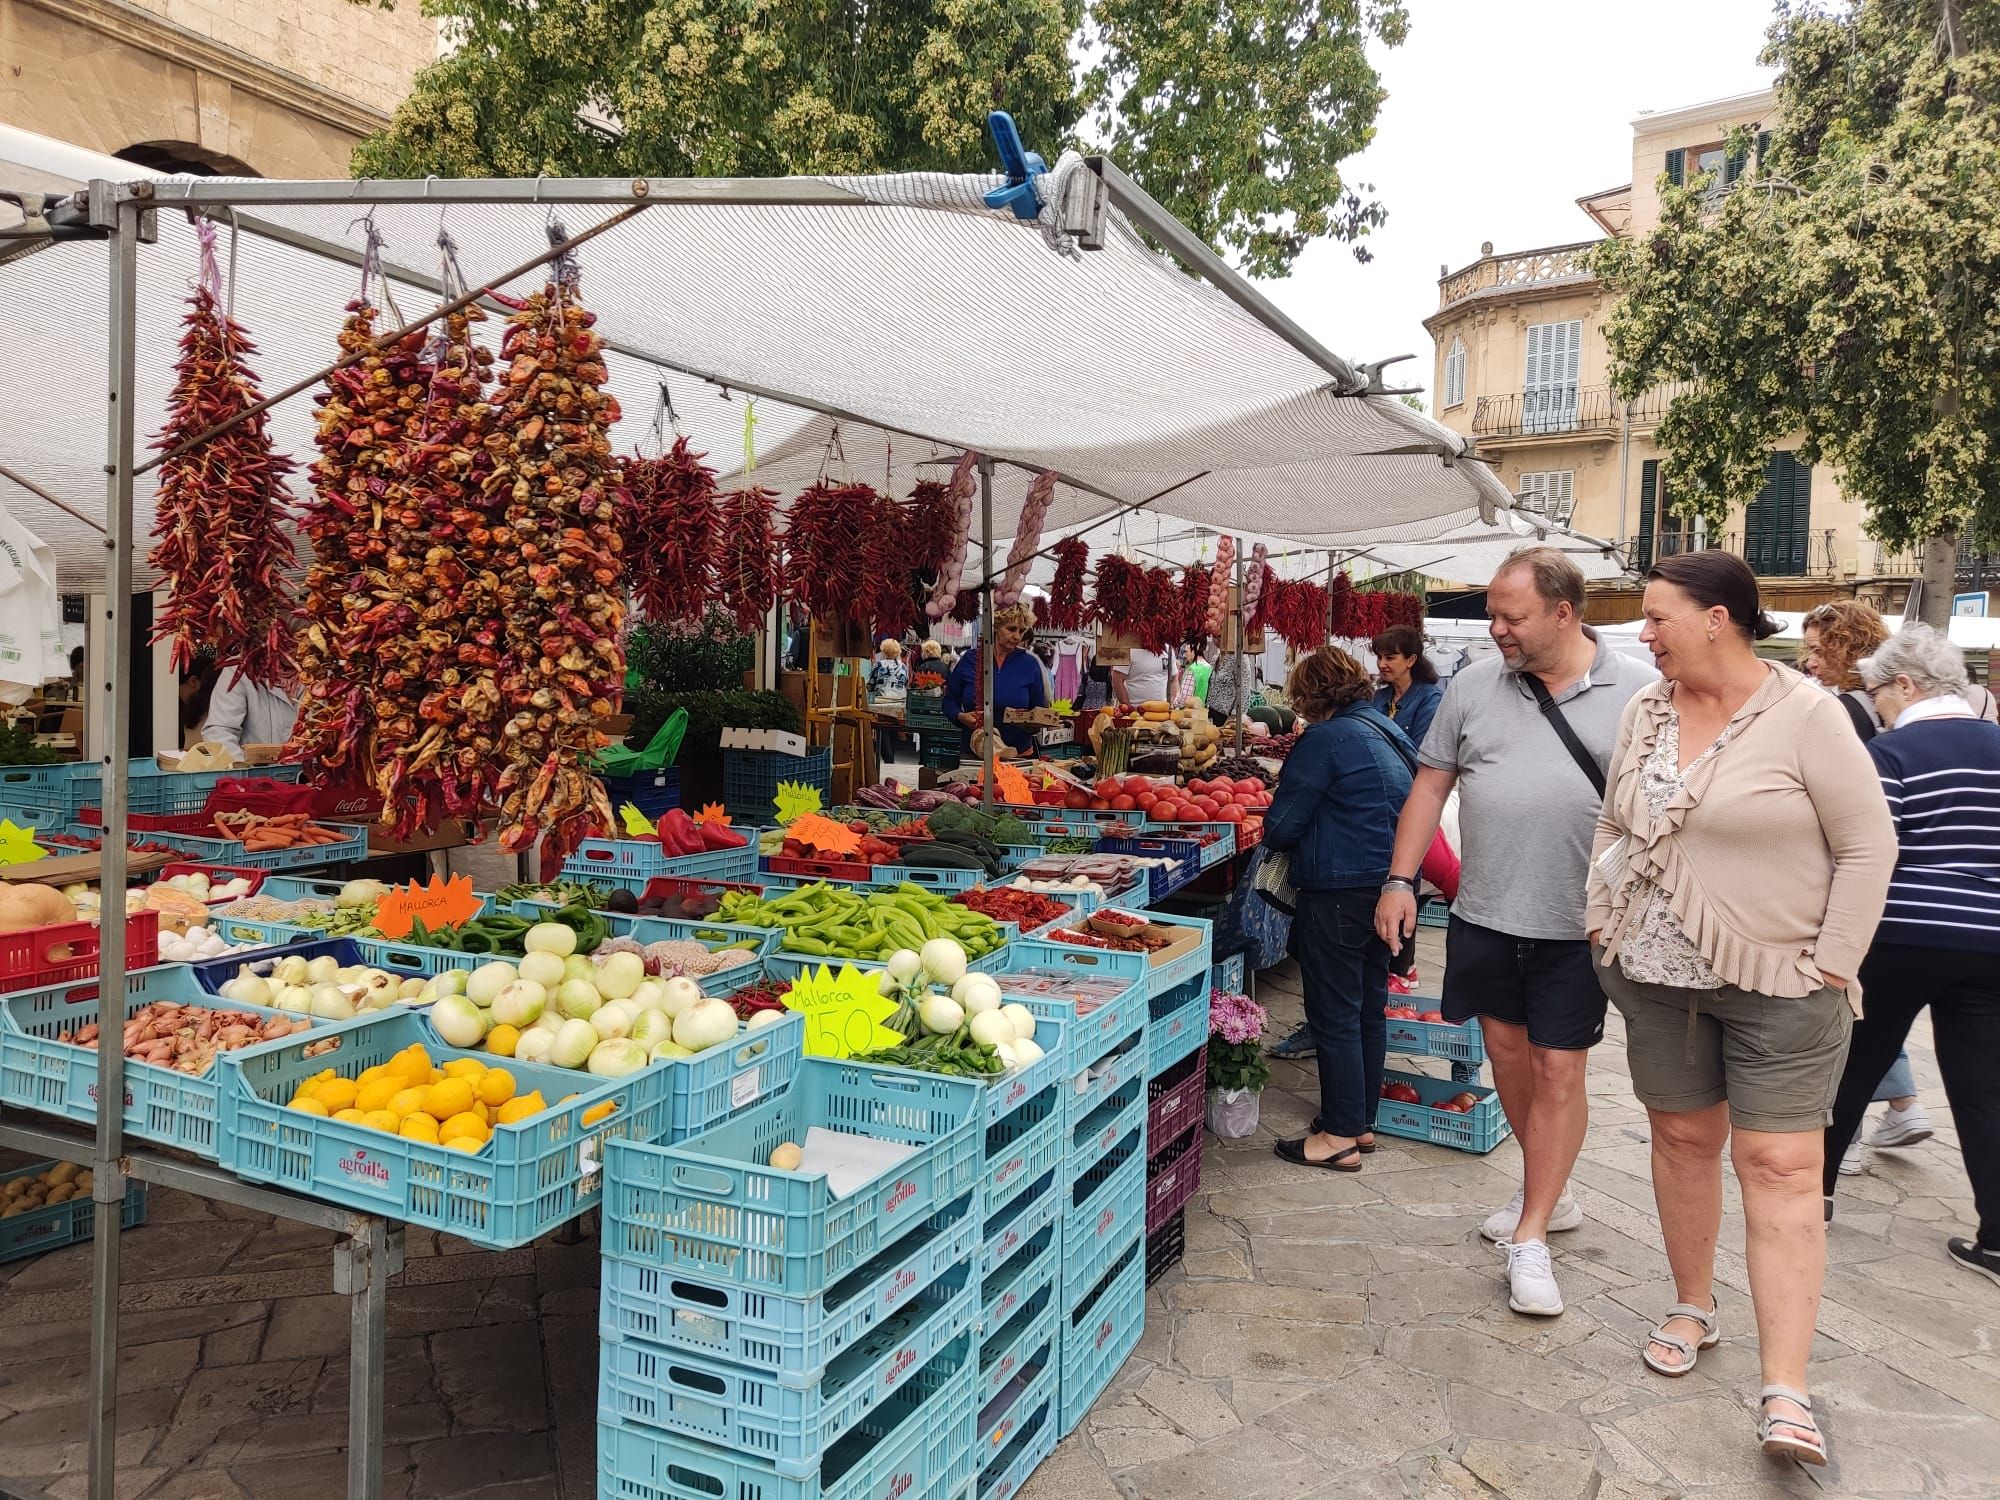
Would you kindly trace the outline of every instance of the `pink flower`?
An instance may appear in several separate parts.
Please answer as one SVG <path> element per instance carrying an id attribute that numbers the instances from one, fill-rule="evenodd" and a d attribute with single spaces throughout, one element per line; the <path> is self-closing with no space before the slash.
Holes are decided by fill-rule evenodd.
<path id="1" fill-rule="evenodd" d="M 1210 1034 L 1218 1035 L 1228 1042 L 1238 1044 L 1254 1042 L 1263 1034 L 1267 1019 L 1265 1010 L 1246 995 L 1211 991 Z"/>

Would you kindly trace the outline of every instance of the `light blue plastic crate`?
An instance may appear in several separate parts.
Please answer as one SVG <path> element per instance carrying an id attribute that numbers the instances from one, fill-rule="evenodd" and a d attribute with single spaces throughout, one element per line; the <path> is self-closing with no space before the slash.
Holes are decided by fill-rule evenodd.
<path id="1" fill-rule="evenodd" d="M 756 874 L 758 857 L 755 829 L 740 829 L 750 840 L 744 847 L 677 856 L 669 855 L 657 840 L 588 840 L 564 862 L 561 873 L 565 879 L 615 886 L 639 893 L 649 879 L 665 876 L 722 880 L 752 879 Z"/>
<path id="2" fill-rule="evenodd" d="M 1044 1348 L 1052 1341 L 1060 1315 L 1058 1288 L 1059 1255 L 1046 1253 L 1025 1267 L 996 1300 L 1012 1302 L 1008 1312 L 997 1319 L 982 1319 L 978 1348 L 981 1368 L 979 1398 L 983 1408 L 1005 1394 L 1010 1383 L 1027 1370 L 1030 1378 L 1045 1361 L 1034 1358 L 1039 1354 L 1055 1355 L 1053 1348 Z M 991 1422 L 981 1422 L 981 1436 L 990 1440 Z"/>
<path id="3" fill-rule="evenodd" d="M 984 1116 L 987 1126 L 995 1125 L 1059 1082 L 1068 1073 L 1067 1036 L 1069 1025 L 1067 1016 L 1045 1013 L 1037 1015 L 1034 1041 L 1043 1051 L 1042 1058 L 1027 1067 L 1014 1070 L 987 1086 Z"/>
<path id="4" fill-rule="evenodd" d="M 642 943 L 680 939 L 698 940 L 711 948 L 742 947 L 761 956 L 775 949 L 778 935 L 773 929 L 757 928 L 714 921 L 695 921 L 598 911 L 612 936 L 629 936 Z M 517 899 L 510 907 L 512 914 L 535 919 L 544 919 L 565 908 L 552 902 Z"/>
<path id="5" fill-rule="evenodd" d="M 1115 1150 L 1076 1177 L 1062 1223 L 1064 1307 L 1075 1308 L 1129 1243 L 1143 1239 L 1146 1197 L 1146 1163 L 1143 1122 L 1135 1126 Z"/>
<path id="6" fill-rule="evenodd" d="M 83 806 L 101 803 L 101 765 L 95 760 L 39 766 L 13 765 L 0 767 L 0 814 L 25 827 L 30 820 L 44 829 L 73 822 Z M 157 765 L 149 761 L 136 763 Z"/>
<path id="7" fill-rule="evenodd" d="M 204 862 L 264 870 L 305 870 L 355 862 L 368 858 L 368 828 L 364 825 L 326 822 L 324 826 L 342 829 L 346 836 L 339 842 L 251 853 L 240 841 L 171 832 L 138 832 L 135 837 L 180 848 Z"/>
<path id="8" fill-rule="evenodd" d="M 1149 1048 L 1149 1076 L 1157 1076 L 1189 1054 L 1205 1045 L 1208 1036 L 1211 988 L 1208 973 L 1204 971 L 1150 1001 Z"/>
<path id="9" fill-rule="evenodd" d="M 1145 1304 L 1145 1260 L 1143 1237 L 1135 1239 L 1099 1282 L 1071 1313 L 1062 1331 L 1061 1427 L 1064 1434 L 1075 1429 L 1143 1337 Z"/>
<path id="10" fill-rule="evenodd" d="M 1061 1280 L 1062 1255 L 1059 1224 L 1052 1222 L 1041 1227 L 998 1271 L 981 1279 L 980 1345 L 983 1358 L 1001 1331 L 1043 1287 L 1058 1287 Z"/>
<path id="11" fill-rule="evenodd" d="M 1479 1154 L 1488 1153 L 1512 1132 L 1494 1089 L 1392 1070 L 1384 1073 L 1384 1081 L 1414 1084 L 1423 1101 L 1415 1106 L 1386 1099 L 1379 1101 L 1375 1129 L 1384 1134 L 1442 1145 Z M 1469 1113 L 1441 1110 L 1433 1106 L 1468 1090 L 1480 1099 Z"/>
<path id="12" fill-rule="evenodd" d="M 300 781 L 303 767 L 296 765 L 245 766 L 223 771 L 167 772 L 154 759 L 134 759 L 128 769 L 128 808 L 134 813 L 168 816 L 202 813 L 212 792 L 226 779 L 256 778 L 295 784 Z M 96 797 L 85 802 L 101 801 L 101 784 Z"/>
<path id="13" fill-rule="evenodd" d="M 261 946 L 278 946 L 317 939 L 322 935 L 318 930 L 287 923 L 271 922 L 228 916 L 224 908 L 211 913 L 209 919 L 210 928 L 233 945 L 249 943 Z"/>
<path id="14" fill-rule="evenodd" d="M 1067 1138 L 1059 1086 L 1052 1083 L 1020 1108 L 985 1129 L 985 1160 L 980 1189 L 982 1213 L 989 1219 L 998 1214 L 1066 1158 Z"/>
<path id="15" fill-rule="evenodd" d="M 1143 1081 L 1149 1073 L 1150 1057 L 1143 1018 L 1095 1058 L 1084 1062 L 1085 1054 L 1072 1047 L 1069 1063 L 1061 1083 L 1064 1099 L 1065 1128 L 1073 1130 L 1082 1120 L 1136 1079 Z M 1031 998 L 1023 1002 L 1038 1015 L 1052 1007 L 1068 1010 L 1064 1002 Z M 1137 1008 L 1143 1017 L 1143 1001 Z"/>
<path id="16" fill-rule="evenodd" d="M 87 1193 L 68 1201 L 19 1213 L 0 1221 L 0 1264 L 34 1256 L 91 1239 L 94 1229 L 94 1202 Z M 120 1223 L 127 1230 L 145 1222 L 148 1208 L 146 1184 L 133 1179 L 121 1206 Z M 37 1175 L 55 1166 L 55 1161 L 43 1161 L 0 1175 L 0 1183 Z"/>
<path id="17" fill-rule="evenodd" d="M 1226 993 L 1244 993 L 1247 974 L 1245 954 L 1238 953 L 1215 961 L 1210 970 L 1210 988 Z"/>
<path id="18" fill-rule="evenodd" d="M 1143 1133 L 1148 1108 L 1146 1084 L 1142 1074 L 1134 1073 L 1108 1094 L 1101 1097 L 1095 1108 L 1082 1118 L 1071 1123 L 1067 1131 L 1066 1168 L 1072 1183 L 1108 1156 L 1137 1128 Z"/>
<path id="19" fill-rule="evenodd" d="M 0 1102 L 90 1125 L 96 1120 L 97 1051 L 57 1041 L 58 1034 L 100 1021 L 98 980 L 92 979 L 19 992 L 0 999 Z M 200 1077 L 128 1058 L 124 1065 L 124 1130 L 135 1138 L 171 1146 L 213 1162 L 225 1135 L 222 1059 Z M 218 1000 L 201 987 L 188 965 L 173 964 L 127 973 L 123 1020 L 155 1001 L 215 1006 Z M 259 1045 L 223 1057 L 270 1052 L 322 1039 L 335 1024 L 292 1015 L 311 1022 L 313 1034 Z M 283 1013 L 228 1001 L 225 1008 L 272 1017 Z"/>
<path id="20" fill-rule="evenodd" d="M 618 1419 L 601 1411 L 598 1424 L 598 1500 L 899 1500 L 950 1495 L 963 1484 L 973 1469 L 976 1365 L 966 1333 L 925 1365 L 831 1448 L 818 1470 L 803 1477 L 787 1477 L 751 1457 Z"/>
<path id="21" fill-rule="evenodd" d="M 855 959 L 815 955 L 786 951 L 782 945 L 782 937 L 778 937 L 778 945 L 767 955 L 766 962 L 772 977 L 791 981 L 824 965 L 837 973 L 842 966 L 850 966 L 865 972 L 879 971 L 886 966 L 886 955 L 879 959 Z M 1015 940 L 1008 937 L 997 948 L 969 960 L 968 970 L 1000 976 L 1010 962 Z M 1011 924 L 999 924 L 1004 935 L 1016 931 Z"/>
<path id="22" fill-rule="evenodd" d="M 1438 897 L 1429 897 L 1419 903 L 1417 918 L 1418 925 L 1427 927 L 1444 928 L 1449 926 L 1450 904 Z"/>
<path id="23" fill-rule="evenodd" d="M 1387 1050 L 1394 1053 L 1437 1058 L 1470 1065 L 1482 1064 L 1487 1060 L 1481 1027 L 1475 1023 L 1430 1022 L 1391 1017 L 1387 1019 Z M 1435 1008 L 1435 998 L 1411 996 L 1407 1001 Z"/>
<path id="24" fill-rule="evenodd" d="M 396 1009 L 325 1029 L 341 1043 L 337 1051 L 307 1057 L 304 1037 L 224 1056 L 221 1164 L 248 1180 L 269 1183 L 357 1210 L 452 1233 L 488 1249 L 519 1246 L 596 1205 L 602 1196 L 606 1145 L 624 1139 L 655 1140 L 667 1129 L 668 1107 L 664 1070 L 648 1068 L 621 1079 L 600 1080 L 578 1071 L 506 1060 L 519 1094 L 540 1090 L 550 1107 L 515 1125 L 497 1125 L 480 1152 L 466 1153 L 287 1108 L 299 1083 L 328 1067 L 350 1080 L 416 1042 L 425 1045 L 435 1066 L 459 1057 L 495 1064 L 490 1055 L 433 1045 L 429 1028 L 415 1015 Z M 608 1105 L 610 1112 L 585 1124 L 585 1116 Z"/>
<path id="25" fill-rule="evenodd" d="M 603 1228 L 605 1253 L 697 1277 L 795 1297 L 812 1295 L 830 1286 L 975 1186 L 982 1162 L 982 1085 L 971 1081 L 810 1057 L 803 1059 L 788 1091 L 676 1145 L 613 1144 Z M 913 1146 L 913 1153 L 847 1197 L 835 1201 L 823 1175 L 777 1170 L 766 1165 L 774 1148 L 787 1141 L 803 1145 L 812 1126 Z"/>
<path id="26" fill-rule="evenodd" d="M 675 1274 L 650 1266 L 606 1256 L 601 1261 L 600 1332 L 604 1338 L 627 1338 L 766 1371 L 782 1385 L 798 1388 L 820 1381 L 830 1363 L 954 1268 L 966 1263 L 980 1248 L 981 1220 L 974 1195 L 968 1194 L 818 1296 L 790 1298 Z"/>
<path id="27" fill-rule="evenodd" d="M 974 1428 L 976 1449 L 988 1458 L 1003 1451 L 1021 1426 L 1060 1386 L 1060 1311 L 1051 1299 L 1037 1316 L 1016 1335 L 1024 1346 L 1009 1354 L 1015 1373 L 1000 1381 L 998 1393 L 984 1397 Z M 981 1368 L 981 1390 L 985 1390 L 994 1368 Z"/>
<path id="28" fill-rule="evenodd" d="M 888 888 L 907 882 L 939 893 L 952 893 L 970 889 L 988 879 L 982 871 L 912 866 L 890 863 L 873 864 L 862 874 L 857 864 L 853 873 L 843 873 L 848 862 L 836 859 L 820 860 L 801 860 L 783 856 L 761 856 L 758 861 L 758 880 L 826 881 L 831 884 Z"/>
<path id="29" fill-rule="evenodd" d="M 1023 1406 L 1025 1413 L 1012 1438 L 997 1456 L 990 1456 L 976 1483 L 971 1500 L 1013 1500 L 1038 1466 L 1052 1454 L 1059 1438 L 1060 1378 L 1054 1388 L 1045 1388 L 1038 1403 Z"/>
<path id="30" fill-rule="evenodd" d="M 1069 1060 L 1067 1071 L 1073 1076 L 1123 1043 L 1149 1019 L 1145 982 L 1146 967 L 1143 955 L 1097 950 L 1027 938 L 1009 945 L 1005 967 L 994 971 L 1005 1000 L 1019 1000 L 1039 1016 L 1052 1014 L 1066 1021 L 1065 1044 Z M 1112 999 L 1079 1014 L 1077 1000 L 1030 992 L 1021 984 L 1010 985 L 1010 976 L 1042 977 L 1053 976 L 1122 981 L 1127 987 Z"/>
<path id="31" fill-rule="evenodd" d="M 785 1386 L 768 1373 L 629 1340 L 601 1343 L 600 1406 L 616 1417 L 739 1451 L 768 1465 L 784 1477 L 801 1478 L 817 1473 L 830 1447 L 899 1389 L 904 1381 L 973 1325 L 978 1315 L 978 1292 L 969 1261 L 958 1266 L 869 1332 L 859 1343 L 834 1360 L 820 1380 L 805 1387 Z"/>
<path id="32" fill-rule="evenodd" d="M 1032 1254 L 1044 1231 L 1053 1228 L 1058 1239 L 1060 1232 L 1059 1220 L 1068 1202 L 1069 1180 L 1065 1165 L 1059 1164 L 1041 1176 L 1023 1193 L 984 1222 L 984 1239 L 978 1250 L 978 1268 L 983 1282 L 991 1285 L 1017 1255 Z"/>

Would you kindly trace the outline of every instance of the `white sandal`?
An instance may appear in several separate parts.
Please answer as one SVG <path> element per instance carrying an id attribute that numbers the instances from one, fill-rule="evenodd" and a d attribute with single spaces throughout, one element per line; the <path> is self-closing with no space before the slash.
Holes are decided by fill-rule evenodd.
<path id="1" fill-rule="evenodd" d="M 1650 1332 L 1647 1346 L 1642 1348 L 1642 1359 L 1648 1368 L 1664 1376 L 1676 1378 L 1694 1370 L 1700 1353 L 1719 1342 L 1719 1301 L 1710 1308 L 1706 1310 L 1684 1303 L 1675 1304 L 1661 1323 Z M 1665 1331 L 1665 1325 L 1676 1318 L 1682 1318 L 1700 1325 L 1704 1333 L 1699 1341 L 1694 1343 Z M 1679 1352 L 1683 1361 L 1677 1365 L 1669 1365 L 1652 1355 L 1651 1344 L 1656 1342 Z"/>
<path id="2" fill-rule="evenodd" d="M 1764 1454 L 1787 1459 L 1822 1467 L 1828 1462 L 1825 1441 L 1812 1414 L 1812 1402 L 1804 1393 L 1783 1385 L 1768 1385 L 1763 1388 L 1760 1400 L 1759 1436 Z M 1775 1398 L 1794 1402 L 1806 1414 L 1801 1420 L 1771 1414 L 1767 1407 Z M 1778 1432 L 1779 1428 L 1790 1428 L 1792 1432 Z"/>

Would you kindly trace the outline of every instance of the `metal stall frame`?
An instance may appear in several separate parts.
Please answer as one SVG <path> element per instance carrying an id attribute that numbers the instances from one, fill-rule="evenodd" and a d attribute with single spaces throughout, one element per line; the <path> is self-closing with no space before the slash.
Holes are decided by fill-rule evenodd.
<path id="1" fill-rule="evenodd" d="M 165 178 L 132 182 L 96 178 L 73 203 L 108 244 L 109 343 L 106 446 L 106 628 L 114 645 L 101 691 L 104 717 L 102 885 L 123 891 L 127 880 L 128 797 L 126 692 L 133 666 L 129 627 L 134 557 L 134 480 L 147 466 L 136 463 L 135 364 L 138 246 L 151 236 L 148 216 L 166 208 L 196 212 L 285 205 L 593 204 L 634 209 L 656 203 L 798 206 L 866 205 L 867 200 L 835 183 L 813 179 L 662 178 L 286 182 L 265 180 Z M 227 1173 L 125 1143 L 121 1109 L 99 1108 L 91 1149 L 94 1213 L 87 1493 L 91 1500 L 115 1500 L 121 1235 L 119 1208 L 131 1177 L 333 1230 L 344 1237 L 335 1250 L 335 1288 L 353 1296 L 348 1469 L 348 1500 L 379 1500 L 387 1281 L 401 1265 L 401 1227 L 387 1219 L 248 1184 Z M 1118 210 L 1272 333 L 1324 370 L 1339 395 L 1364 395 L 1369 387 L 1355 369 L 1316 341 L 1104 158 L 1090 158 L 1077 188 L 1055 209 L 1088 242 L 1107 208 Z M 989 795 L 996 716 L 990 677 L 994 571 L 991 507 L 993 459 L 982 456 L 982 607 L 988 648 L 984 699 Z M 75 1154 L 82 1135 L 9 1120 L 0 1123 L 0 1143 L 53 1154 Z M 688 375 L 836 417 L 883 425 L 784 390 L 752 388 L 709 371 L 686 369 Z M 1114 509 L 1082 529 L 1090 531 L 1207 476 L 1206 469 L 1139 501 L 1128 501 L 1072 479 L 1063 482 L 1113 502 Z M 125 1060 L 120 1047 L 97 1048 L 98 1098 L 123 1099 Z M 245 230 L 351 262 L 360 252 L 271 224 Z M 123 975 L 127 959 L 125 926 L 114 921 L 101 934 L 100 975 Z M 659 368 L 682 369 L 659 355 L 608 342 L 608 348 Z M 905 434 L 956 449 L 963 444 L 915 432 Z M 397 277 L 428 285 L 401 268 Z"/>

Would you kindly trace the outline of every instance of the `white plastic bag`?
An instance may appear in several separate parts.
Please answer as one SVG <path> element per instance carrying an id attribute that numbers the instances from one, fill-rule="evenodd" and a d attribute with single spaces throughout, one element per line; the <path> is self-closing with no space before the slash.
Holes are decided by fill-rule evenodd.
<path id="1" fill-rule="evenodd" d="M 55 585 L 56 568 L 53 550 L 0 505 L 0 701 L 14 706 L 25 702 L 50 678 L 68 675 L 68 662 L 61 638 L 59 597 Z"/>
<path id="2" fill-rule="evenodd" d="M 1207 1091 L 1206 1122 L 1209 1131 L 1221 1139 L 1244 1139 L 1253 1135 L 1257 1129 L 1260 1113 L 1260 1091 L 1211 1089 Z"/>

